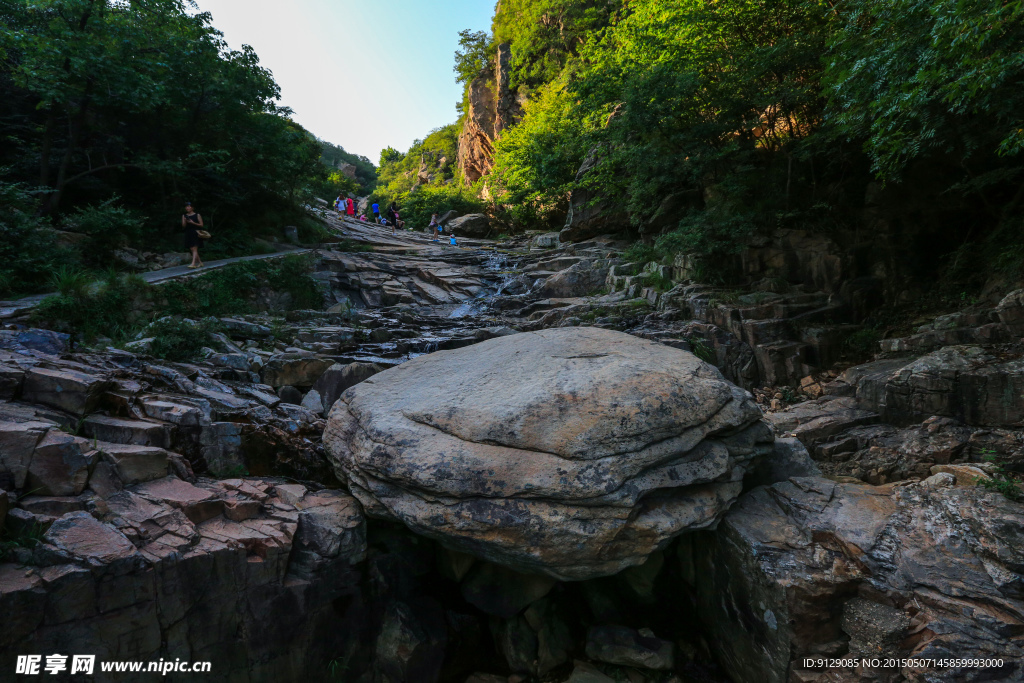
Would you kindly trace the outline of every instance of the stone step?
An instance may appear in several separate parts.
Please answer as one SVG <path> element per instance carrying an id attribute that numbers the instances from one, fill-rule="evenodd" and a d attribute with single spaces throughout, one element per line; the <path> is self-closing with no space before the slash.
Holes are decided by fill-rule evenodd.
<path id="1" fill-rule="evenodd" d="M 150 446 L 167 449 L 171 447 L 174 428 L 169 423 L 149 420 L 134 420 L 98 415 L 91 415 L 82 422 L 82 432 L 85 436 L 104 442 L 129 445 Z"/>

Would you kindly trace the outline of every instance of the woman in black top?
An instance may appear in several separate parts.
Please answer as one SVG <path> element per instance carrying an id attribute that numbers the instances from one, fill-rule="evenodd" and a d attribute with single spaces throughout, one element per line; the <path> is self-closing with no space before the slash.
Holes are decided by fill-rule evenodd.
<path id="1" fill-rule="evenodd" d="M 192 255 L 192 263 L 188 267 L 193 269 L 202 267 L 203 264 L 199 256 L 198 250 L 203 245 L 203 241 L 199 236 L 198 231 L 204 227 L 202 216 L 194 211 L 190 202 L 185 204 L 185 213 L 182 217 L 182 226 L 185 230 L 185 236 L 186 246 L 190 251 Z"/>

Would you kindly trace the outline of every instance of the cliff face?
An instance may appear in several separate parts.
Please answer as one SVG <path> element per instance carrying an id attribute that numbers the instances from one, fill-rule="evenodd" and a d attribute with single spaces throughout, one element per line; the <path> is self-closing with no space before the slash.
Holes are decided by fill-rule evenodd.
<path id="1" fill-rule="evenodd" d="M 490 74 L 478 76 L 470 85 L 468 97 L 469 108 L 459 140 L 458 149 L 458 165 L 467 183 L 472 184 L 488 173 L 492 167 L 493 153 L 493 144 L 495 137 L 495 103 L 494 92 L 490 83 Z"/>
<path id="2" fill-rule="evenodd" d="M 522 109 L 515 93 L 509 88 L 510 74 L 511 46 L 503 43 L 498 48 L 493 71 L 482 74 L 471 83 L 468 96 L 469 108 L 459 139 L 458 166 L 468 184 L 472 184 L 488 173 L 493 165 L 494 143 L 504 129 L 517 122 L 522 117 Z"/>

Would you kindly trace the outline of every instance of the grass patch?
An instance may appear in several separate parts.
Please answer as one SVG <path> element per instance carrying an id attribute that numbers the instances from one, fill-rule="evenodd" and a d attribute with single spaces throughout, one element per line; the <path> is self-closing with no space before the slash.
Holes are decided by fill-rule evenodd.
<path id="1" fill-rule="evenodd" d="M 654 289 L 659 292 L 666 292 L 672 289 L 675 285 L 674 281 L 669 276 L 654 272 L 643 276 L 643 282 L 644 286 Z"/>
<path id="2" fill-rule="evenodd" d="M 717 359 L 714 351 L 707 341 L 699 337 L 691 337 L 686 340 L 689 345 L 692 353 L 701 360 L 710 364 L 714 364 Z"/>
<path id="3" fill-rule="evenodd" d="M 1019 482 L 1011 477 L 1003 467 L 996 465 L 995 470 L 991 475 L 991 479 L 981 480 L 980 484 L 987 489 L 995 491 L 1012 501 L 1020 503 L 1024 501 L 1024 490 Z M 998 458 L 988 449 L 986 449 L 987 454 L 984 459 L 988 462 L 995 464 Z"/>
<path id="4" fill-rule="evenodd" d="M 12 554 L 15 549 L 20 548 L 32 549 L 42 541 L 45 534 L 45 529 L 40 525 L 35 523 L 30 526 L 26 527 L 15 533 L 10 532 L 9 529 L 0 530 L 0 560 L 4 560 L 8 555 Z"/>

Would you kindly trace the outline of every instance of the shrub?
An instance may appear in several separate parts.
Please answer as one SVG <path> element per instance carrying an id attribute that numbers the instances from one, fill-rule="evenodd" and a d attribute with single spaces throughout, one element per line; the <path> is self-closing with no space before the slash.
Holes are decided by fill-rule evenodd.
<path id="1" fill-rule="evenodd" d="M 322 303 L 322 296 L 316 282 L 310 275 L 312 264 L 310 255 L 290 255 L 283 258 L 244 262 L 229 265 L 201 276 L 162 285 L 160 292 L 166 296 L 166 305 L 162 308 L 168 314 L 194 318 L 255 312 L 257 297 L 261 289 L 267 288 L 288 293 L 291 297 L 293 309 L 318 308 Z"/>
<path id="2" fill-rule="evenodd" d="M 52 275 L 52 284 L 59 292 L 46 298 L 33 310 L 33 319 L 44 323 L 48 326 L 71 335 L 77 340 L 90 340 L 104 335 L 115 340 L 127 338 L 133 329 L 143 302 L 148 300 L 150 293 L 149 285 L 137 275 L 122 275 L 114 271 L 108 271 L 103 280 L 97 282 L 85 272 L 69 267 L 62 267 Z"/>
<path id="3" fill-rule="evenodd" d="M 186 319 L 164 318 L 149 325 L 142 334 L 148 337 L 153 337 L 153 341 L 149 348 L 150 355 L 170 361 L 182 362 L 196 359 L 204 347 L 211 346 L 214 342 L 212 334 L 220 329 L 217 321 L 207 320 L 196 322 Z"/>
<path id="4" fill-rule="evenodd" d="M 117 205 L 117 197 L 97 205 L 80 208 L 68 216 L 64 222 L 65 229 L 89 236 L 81 245 L 81 262 L 89 266 L 104 267 L 112 261 L 113 251 L 117 248 L 140 242 L 147 218 L 137 212 Z"/>
<path id="5" fill-rule="evenodd" d="M 73 257 L 73 251 L 54 244 L 52 232 L 47 229 L 46 223 L 34 215 L 34 201 L 30 192 L 21 185 L 4 182 L 0 182 L 0 238 L 0 296 L 36 291 L 45 285 L 50 274 L 60 263 L 70 261 Z"/>

